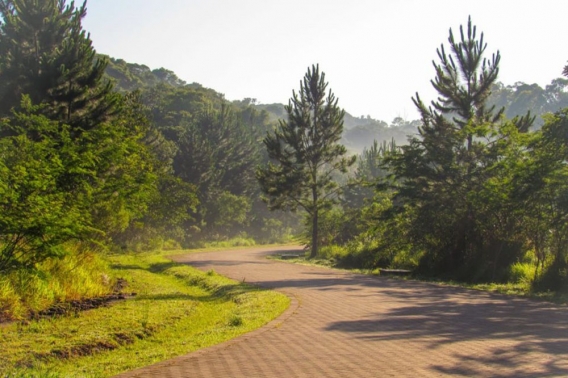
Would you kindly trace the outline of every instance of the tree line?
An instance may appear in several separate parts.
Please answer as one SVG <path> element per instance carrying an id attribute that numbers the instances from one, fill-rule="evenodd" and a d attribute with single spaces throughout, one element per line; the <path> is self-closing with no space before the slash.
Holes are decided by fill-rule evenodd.
<path id="1" fill-rule="evenodd" d="M 259 140 L 271 126 L 268 115 L 245 103 L 231 103 L 218 93 L 196 84 L 186 84 L 170 71 L 162 69 L 148 72 L 141 66 L 131 65 L 97 54 L 88 33 L 83 30 L 82 21 L 86 14 L 86 2 L 80 6 L 60 0 L 1 0 L 0 5 L 2 20 L 0 31 L 0 272 L 34 268 L 38 262 L 66 255 L 69 243 L 78 243 L 88 248 L 132 249 L 157 248 L 168 242 L 173 246 L 195 245 L 200 241 L 248 235 L 263 241 L 278 241 L 290 234 L 296 223 L 293 215 L 270 213 L 260 199 L 253 168 L 266 157 Z"/>
<path id="2" fill-rule="evenodd" d="M 303 240 L 310 248 L 312 257 L 326 255 L 347 266 L 412 268 L 417 273 L 474 282 L 505 281 L 529 278 L 536 288 L 558 288 L 566 284 L 568 265 L 566 217 L 568 213 L 566 177 L 567 146 L 565 109 L 544 115 L 542 125 L 535 126 L 535 116 L 519 109 L 547 112 L 549 103 L 563 104 L 565 79 L 559 79 L 546 89 L 541 103 L 520 100 L 534 97 L 523 84 L 505 88 L 498 83 L 500 52 L 487 57 L 484 37 L 470 21 L 438 49 L 433 85 L 440 97 L 427 106 L 417 93 L 413 100 L 422 118 L 414 123 L 397 118 L 390 126 L 371 119 L 351 120 L 340 107 L 318 65 L 311 67 L 286 107 L 259 105 L 252 99 L 229 102 L 220 94 L 195 83 L 188 84 L 166 69 L 153 70 L 96 54 L 89 36 L 81 26 L 87 8 L 60 0 L 0 0 L 0 272 L 33 268 L 38 262 L 66 255 L 69 243 L 120 250 L 195 245 L 201 241 L 248 236 L 260 241 L 280 241 L 295 231 L 303 220 Z M 357 157 L 349 155 L 344 139 L 396 127 L 416 129 L 404 146 L 399 140 L 376 142 Z M 353 123 L 349 133 L 344 132 L 345 121 Z"/>
<path id="3" fill-rule="evenodd" d="M 396 142 L 375 144 L 360 156 L 349 179 L 333 173 L 346 171 L 354 162 L 344 158 L 345 150 L 339 142 L 343 123 L 338 106 L 317 66 L 307 72 L 298 95 L 294 94 L 286 109 L 287 115 L 274 134 L 269 134 L 264 141 L 273 162 L 258 170 L 258 177 L 271 208 L 305 209 L 309 234 L 305 241 L 311 248 L 311 257 L 332 257 L 339 265 L 370 268 L 407 268 L 418 274 L 470 282 L 511 282 L 525 280 L 538 289 L 562 289 L 568 282 L 568 225 L 567 108 L 545 115 L 542 128 L 534 128 L 535 117 L 529 112 L 508 119 L 506 108 L 489 104 L 499 75 L 500 53 L 486 54 L 487 44 L 470 19 L 457 35 L 450 29 L 448 41 L 437 50 L 438 60 L 434 62 L 435 74 L 432 83 L 439 97 L 428 106 L 417 93 L 412 100 L 422 116 L 417 135 L 409 137 L 408 144 L 399 147 Z"/>

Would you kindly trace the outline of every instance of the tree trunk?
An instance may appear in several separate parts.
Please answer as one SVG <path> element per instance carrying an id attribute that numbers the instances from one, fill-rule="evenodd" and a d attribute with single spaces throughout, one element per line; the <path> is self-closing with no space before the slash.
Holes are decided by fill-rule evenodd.
<path id="1" fill-rule="evenodd" d="M 314 258 L 317 256 L 318 248 L 318 210 L 316 206 L 312 219 L 312 244 L 311 249 L 310 258 Z"/>
<path id="2" fill-rule="evenodd" d="M 311 249 L 310 258 L 314 258 L 317 256 L 318 248 L 318 215 L 319 211 L 318 206 L 318 194 L 317 189 L 314 184 L 312 188 L 312 196 L 314 208 L 313 207 L 312 226 L 312 242 Z M 314 183 L 316 178 L 314 173 Z"/>

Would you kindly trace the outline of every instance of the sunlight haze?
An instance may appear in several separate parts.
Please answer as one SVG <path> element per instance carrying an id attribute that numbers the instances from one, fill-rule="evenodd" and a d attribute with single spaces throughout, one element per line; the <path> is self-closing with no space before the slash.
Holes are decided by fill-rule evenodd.
<path id="1" fill-rule="evenodd" d="M 559 76 L 568 58 L 558 40 L 565 36 L 565 16 L 568 10 L 568 2 L 559 0 L 539 1 L 388 1 L 354 0 L 349 2 L 333 0 L 287 1 L 261 0 L 170 0 L 163 2 L 144 0 L 90 0 L 84 26 L 89 31 L 98 52 L 133 63 L 144 64 L 153 69 L 162 67 L 172 70 L 184 81 L 198 83 L 222 93 L 230 100 L 255 98 L 262 103 L 287 103 L 309 65 L 319 63 L 339 101 L 339 105 L 355 116 L 366 115 L 389 122 L 397 116 L 409 119 L 419 118 L 410 98 L 417 92 L 428 102 L 435 97 L 429 81 L 435 76 L 431 61 L 436 59 L 436 49 L 447 40 L 450 27 L 457 33 L 470 14 L 479 32 L 483 31 L 489 54 L 500 50 L 502 57 L 499 81 L 509 85 L 516 82 L 537 83 L 543 87 Z"/>

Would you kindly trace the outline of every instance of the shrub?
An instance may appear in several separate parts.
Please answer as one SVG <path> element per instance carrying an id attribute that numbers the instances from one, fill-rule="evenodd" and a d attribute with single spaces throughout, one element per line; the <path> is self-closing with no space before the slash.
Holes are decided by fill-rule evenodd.
<path id="1" fill-rule="evenodd" d="M 323 246 L 318 249 L 318 258 L 325 259 L 335 260 L 336 261 L 340 259 L 347 254 L 347 250 L 345 247 L 337 245 L 325 245 L 327 246 Z"/>
<path id="2" fill-rule="evenodd" d="M 509 281 L 513 283 L 519 283 L 530 284 L 534 280 L 536 271 L 536 266 L 532 263 L 526 263 L 518 262 L 510 266 L 509 273 Z"/>
<path id="3" fill-rule="evenodd" d="M 227 240 L 221 241 L 206 242 L 203 246 L 207 248 L 227 248 L 243 246 L 255 246 L 256 244 L 255 240 L 245 235 L 243 236 L 235 237 Z"/>

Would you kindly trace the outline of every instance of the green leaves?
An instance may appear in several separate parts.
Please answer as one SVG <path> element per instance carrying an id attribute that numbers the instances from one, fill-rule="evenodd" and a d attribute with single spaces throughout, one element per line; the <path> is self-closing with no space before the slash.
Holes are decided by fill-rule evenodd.
<path id="1" fill-rule="evenodd" d="M 2 138 L 0 144 L 0 271 L 5 271 L 22 268 L 31 268 L 37 263 L 46 259 L 60 256 L 64 252 L 60 245 L 70 240 L 84 238 L 92 232 L 87 205 L 75 197 L 73 192 L 62 191 L 58 182 L 66 175 L 65 161 L 62 155 L 57 152 L 62 146 L 61 141 L 48 138 L 57 124 L 41 116 L 28 116 L 19 114 L 16 118 L 33 130 L 38 140 L 32 140 L 25 134 Z M 2 128 L 19 128 L 3 124 Z"/>
<path id="2" fill-rule="evenodd" d="M 7 269 L 14 264 L 28 268 L 45 259 L 59 256 L 64 243 L 70 240 L 108 242 L 146 214 L 157 190 L 158 175 L 164 171 L 163 163 L 157 161 L 157 149 L 145 143 L 150 132 L 149 124 L 136 96 L 113 93 L 110 81 L 102 79 L 108 60 L 97 57 L 89 36 L 82 28 L 81 23 L 86 14 L 86 5 L 76 8 L 73 2 L 54 0 L 0 0 L 0 13 L 3 19 L 0 29 L 0 113 L 7 120 L 0 133 L 3 152 L 0 156 L 0 164 L 4 165 L 2 181 L 10 184 L 5 189 L 0 216 L 5 220 L 1 242 L 3 267 Z"/>

